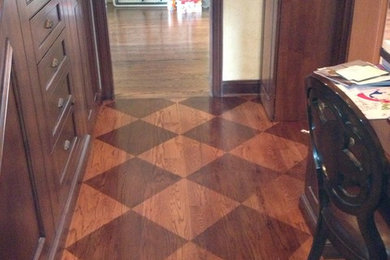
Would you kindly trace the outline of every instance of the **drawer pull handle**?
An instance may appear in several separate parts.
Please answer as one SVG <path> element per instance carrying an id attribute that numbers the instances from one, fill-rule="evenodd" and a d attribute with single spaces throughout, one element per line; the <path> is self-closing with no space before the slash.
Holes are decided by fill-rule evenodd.
<path id="1" fill-rule="evenodd" d="M 58 103 L 57 105 L 60 110 L 64 105 L 65 101 L 65 99 L 63 98 L 59 98 Z"/>
<path id="2" fill-rule="evenodd" d="M 59 64 L 59 60 L 56 58 L 54 58 L 51 64 L 52 69 L 53 68 L 57 68 Z"/>
<path id="3" fill-rule="evenodd" d="M 69 150 L 71 146 L 71 142 L 69 140 L 65 140 L 64 145 L 64 150 L 67 151 Z"/>
<path id="4" fill-rule="evenodd" d="M 48 19 L 45 21 L 45 23 L 44 27 L 47 29 L 52 29 L 54 24 L 54 22 L 52 20 Z"/>

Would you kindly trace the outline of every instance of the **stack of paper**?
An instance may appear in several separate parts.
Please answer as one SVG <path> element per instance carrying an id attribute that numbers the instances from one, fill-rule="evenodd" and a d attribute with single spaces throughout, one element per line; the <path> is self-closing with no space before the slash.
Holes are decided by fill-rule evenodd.
<path id="1" fill-rule="evenodd" d="M 389 72 L 370 63 L 359 60 L 351 62 L 342 64 L 330 67 L 320 68 L 313 72 L 344 86 L 390 86 L 390 76 Z"/>

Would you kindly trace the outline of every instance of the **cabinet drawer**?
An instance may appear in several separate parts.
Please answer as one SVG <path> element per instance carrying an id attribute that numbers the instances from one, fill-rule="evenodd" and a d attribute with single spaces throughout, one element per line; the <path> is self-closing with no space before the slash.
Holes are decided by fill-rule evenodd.
<path id="1" fill-rule="evenodd" d="M 30 18 L 32 16 L 47 3 L 51 0 L 25 0 L 25 8 L 27 9 L 27 13 Z"/>
<path id="2" fill-rule="evenodd" d="M 52 143 L 54 143 L 57 138 L 59 134 L 59 131 L 66 115 L 67 111 L 73 102 L 71 92 L 70 85 L 70 81 L 69 74 L 65 74 L 58 83 L 54 88 L 53 86 L 53 91 L 47 96 L 46 105 L 47 112 L 48 118 L 47 117 L 49 127 L 51 130 L 53 139 Z"/>
<path id="3" fill-rule="evenodd" d="M 56 169 L 56 174 L 57 180 L 62 186 L 66 181 L 67 171 L 70 164 L 73 151 L 77 140 L 76 133 L 74 125 L 73 110 L 72 106 L 68 111 L 63 126 L 60 131 L 61 133 L 53 149 L 52 156 L 55 163 Z"/>
<path id="4" fill-rule="evenodd" d="M 48 90 L 51 85 L 51 83 L 62 67 L 65 62 L 67 57 L 65 52 L 65 48 L 64 31 L 56 41 L 40 62 L 39 62 L 38 66 L 38 70 L 40 83 L 43 89 Z"/>
<path id="5" fill-rule="evenodd" d="M 39 62 L 63 29 L 66 23 L 62 19 L 62 9 L 59 0 L 52 0 L 30 20 L 30 26 L 31 28 L 34 47 L 36 58 L 37 63 Z"/>

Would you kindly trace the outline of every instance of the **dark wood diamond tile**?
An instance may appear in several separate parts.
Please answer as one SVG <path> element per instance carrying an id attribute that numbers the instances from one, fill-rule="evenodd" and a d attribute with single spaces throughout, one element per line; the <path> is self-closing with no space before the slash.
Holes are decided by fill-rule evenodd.
<path id="1" fill-rule="evenodd" d="M 256 191 L 256 189 L 260 184 L 265 185 L 280 175 L 276 172 L 259 166 L 255 164 L 232 155 L 227 154 L 207 165 L 188 177 L 188 179 L 221 193 L 239 202 L 243 202 Z"/>
<path id="2" fill-rule="evenodd" d="M 305 158 L 305 159 L 301 161 L 294 166 L 285 173 L 286 174 L 290 176 L 291 176 L 303 181 L 305 180 L 305 175 L 307 167 L 307 158 Z M 312 156 L 310 153 L 308 156 Z"/>
<path id="3" fill-rule="evenodd" d="M 204 111 L 214 115 L 219 115 L 227 111 L 232 109 L 241 104 L 246 102 L 246 100 L 242 98 L 238 97 L 226 97 L 222 98 L 204 97 L 193 97 L 180 102 L 180 103 L 190 107 Z"/>
<path id="4" fill-rule="evenodd" d="M 215 118 L 183 134 L 188 137 L 210 145 L 223 150 L 229 151 L 259 133 L 259 131 L 224 119 L 220 118 Z"/>
<path id="5" fill-rule="evenodd" d="M 117 99 L 116 101 L 108 106 L 118 110 L 136 117 L 141 118 L 159 110 L 167 107 L 174 104 L 174 102 L 164 99 Z"/>
<path id="6" fill-rule="evenodd" d="M 86 181 L 85 183 L 109 196 L 130 207 L 137 205 L 157 193 L 176 182 L 180 179 L 180 177 L 144 161 L 137 158 L 134 158 L 124 163 L 109 170 L 104 173 Z"/>
<path id="7" fill-rule="evenodd" d="M 155 260 L 164 259 L 186 243 L 186 240 L 153 223 L 153 222 L 133 212 L 130 212 L 119 217 L 68 247 L 69 251 L 76 256 L 81 259 L 151 259 Z"/>
<path id="8" fill-rule="evenodd" d="M 247 260 L 254 259 L 287 259 L 311 236 L 305 233 L 264 214 L 258 212 L 245 206 L 240 206 L 197 237 L 192 241 L 216 255 L 224 259 L 243 259 Z"/>
<path id="9" fill-rule="evenodd" d="M 249 101 L 254 100 L 260 97 L 259 96 L 258 94 L 251 94 L 249 95 L 245 95 L 240 97 Z"/>
<path id="10" fill-rule="evenodd" d="M 178 135 L 162 128 L 153 125 L 140 120 L 112 131 L 97 138 L 101 140 L 114 146 L 126 151 L 131 154 L 136 155 L 140 154 L 150 149 L 155 146 L 160 144 Z"/>
<path id="11" fill-rule="evenodd" d="M 256 97 L 250 100 L 250 101 L 255 103 L 262 104 L 262 102 L 260 96 L 256 96 Z"/>
<path id="12" fill-rule="evenodd" d="M 281 122 L 266 130 L 265 132 L 297 142 L 307 145 L 309 144 L 310 138 L 309 134 L 301 133 L 302 128 L 303 129 L 308 129 L 307 123 L 303 122 Z"/>

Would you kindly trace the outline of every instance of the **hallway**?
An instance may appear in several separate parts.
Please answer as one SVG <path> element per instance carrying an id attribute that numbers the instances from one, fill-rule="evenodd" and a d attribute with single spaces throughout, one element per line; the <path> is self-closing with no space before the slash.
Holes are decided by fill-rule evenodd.
<path id="1" fill-rule="evenodd" d="M 209 11 L 205 8 L 202 13 L 179 14 L 175 11 L 170 12 L 165 8 L 115 8 L 109 3 L 107 10 L 114 78 L 115 93 L 116 97 L 148 98 L 155 97 L 171 97 L 206 96 L 210 93 L 209 80 Z"/>
<path id="2" fill-rule="evenodd" d="M 116 103 L 108 104 L 101 109 L 95 131 L 95 140 L 67 238 L 63 259 L 178 259 L 185 260 L 208 259 L 305 259 L 311 244 L 311 236 L 298 207 L 299 196 L 303 193 L 304 176 L 307 152 L 307 136 L 300 133 L 304 125 L 296 123 L 272 123 L 267 120 L 259 100 L 255 97 L 215 99 L 204 97 L 145 99 L 118 99 Z"/>

